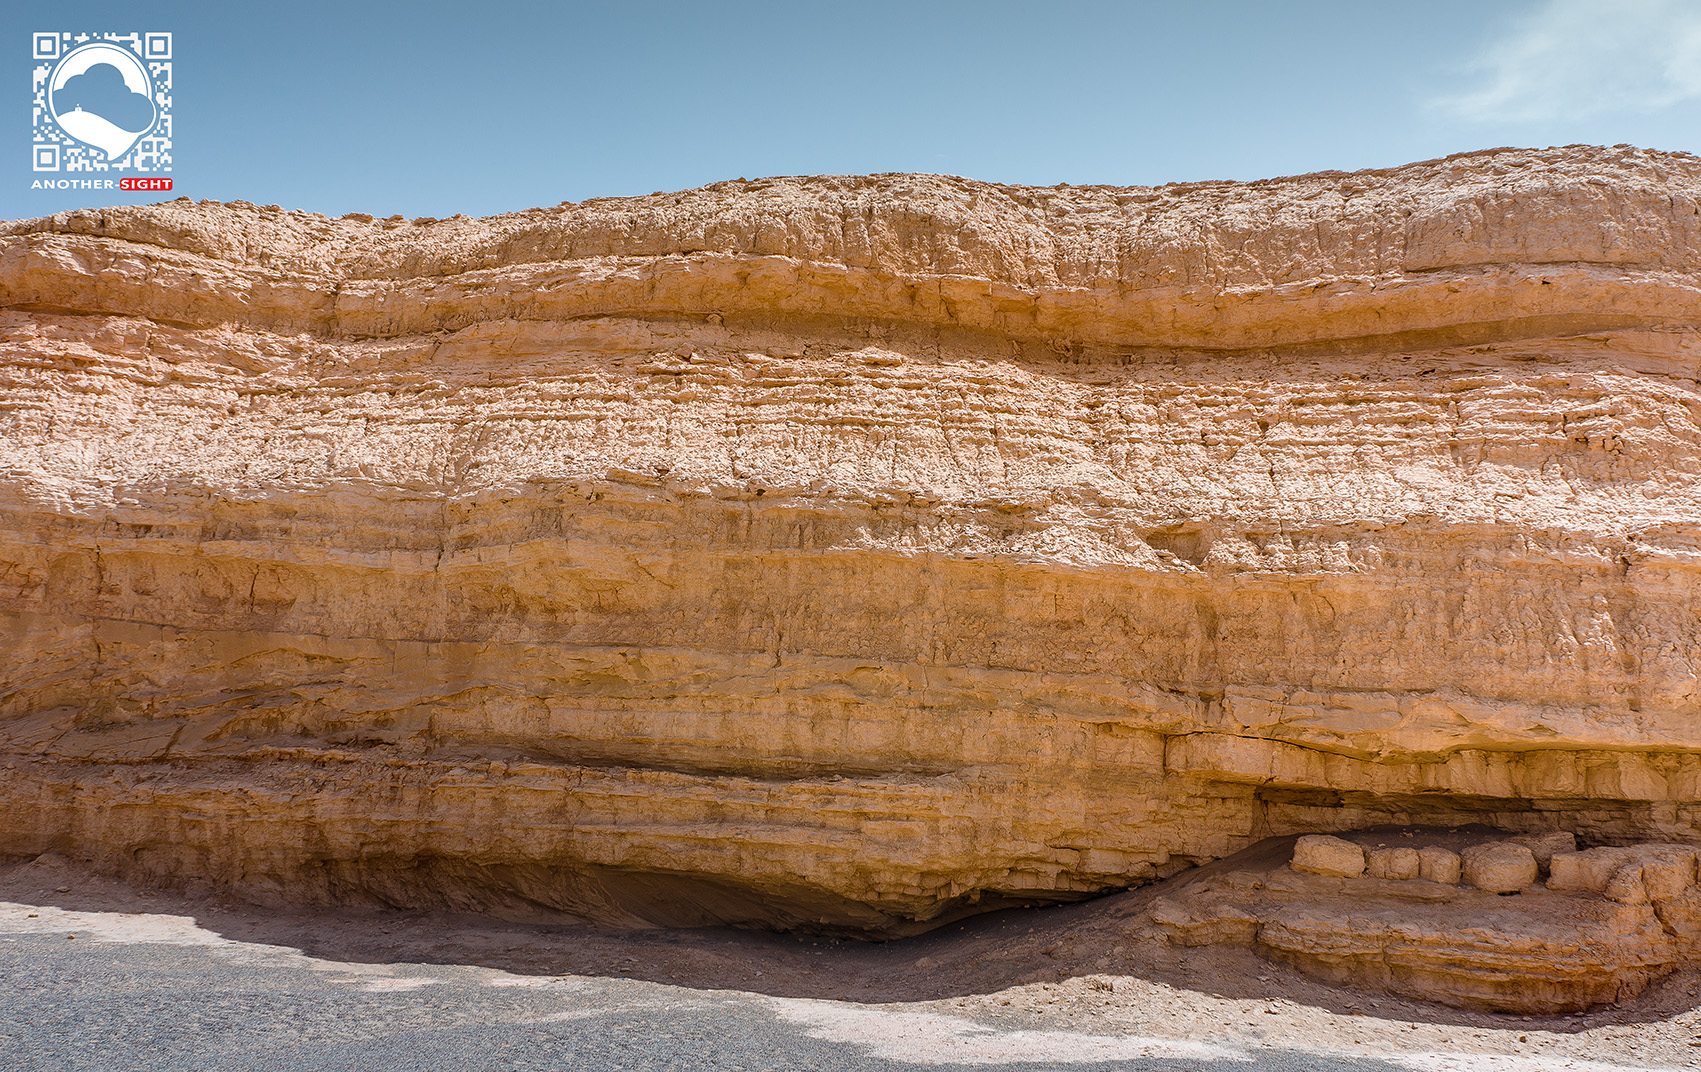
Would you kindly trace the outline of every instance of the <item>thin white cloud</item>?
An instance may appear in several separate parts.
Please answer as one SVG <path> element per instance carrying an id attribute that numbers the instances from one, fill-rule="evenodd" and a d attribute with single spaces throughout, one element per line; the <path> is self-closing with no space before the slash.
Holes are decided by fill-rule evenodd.
<path id="1" fill-rule="evenodd" d="M 1439 96 L 1430 103 L 1439 110 L 1464 119 L 1481 122 L 1509 122 L 1563 119 L 1609 112 L 1651 111 L 1701 97 L 1701 0 L 1548 0 L 1510 25 L 1508 35 L 1488 46 L 1471 65 L 1477 81 L 1463 93 Z"/>

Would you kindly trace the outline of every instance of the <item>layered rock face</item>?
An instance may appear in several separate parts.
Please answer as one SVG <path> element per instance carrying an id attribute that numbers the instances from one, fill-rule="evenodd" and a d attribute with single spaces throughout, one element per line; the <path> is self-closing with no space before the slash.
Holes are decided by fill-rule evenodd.
<path id="1" fill-rule="evenodd" d="M 1003 902 L 1084 895 L 1162 877 L 1273 835 L 1416 823 L 1575 833 L 1583 843 L 1701 842 L 1701 488 L 1701 162 L 1691 156 L 1579 148 L 1474 154 L 1387 171 L 1153 188 L 1012 188 L 926 175 L 764 180 L 469 220 L 331 219 L 239 204 L 187 203 L 81 212 L 0 227 L 0 854 L 63 851 L 135 877 L 230 884 L 252 896 L 581 914 L 626 922 L 753 922 L 891 933 Z"/>
<path id="2" fill-rule="evenodd" d="M 1701 966 L 1701 901 L 1695 847 L 1648 843 L 1578 851 L 1569 832 L 1495 840 L 1492 830 L 1452 829 L 1395 828 L 1357 833 L 1351 837 L 1301 836 L 1286 867 L 1284 839 L 1274 839 L 1177 881 L 1131 917 L 1123 932 L 1184 946 L 1241 945 L 1326 980 L 1457 1006 L 1520 1013 L 1570 1012 L 1638 996 L 1650 982 L 1679 968 Z M 1450 870 L 1424 865 L 1450 859 Z"/>

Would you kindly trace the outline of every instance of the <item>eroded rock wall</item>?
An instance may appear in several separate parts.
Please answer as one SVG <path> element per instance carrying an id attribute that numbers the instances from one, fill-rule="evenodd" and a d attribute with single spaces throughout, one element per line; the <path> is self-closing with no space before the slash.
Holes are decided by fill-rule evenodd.
<path id="1" fill-rule="evenodd" d="M 1076 895 L 1137 883 L 1276 834 L 1416 822 L 1484 822 L 1511 831 L 1571 830 L 1588 842 L 1701 839 L 1701 720 L 1696 696 L 1701 552 L 1701 160 L 1676 154 L 1575 148 L 1480 153 L 1388 171 L 1140 189 L 1003 187 L 926 175 L 767 180 L 468 220 L 378 221 L 183 201 L 10 224 L 0 239 L 0 853 L 70 852 L 134 875 L 235 884 L 258 896 L 580 912 L 626 921 L 753 921 L 894 930 L 1005 900 Z"/>

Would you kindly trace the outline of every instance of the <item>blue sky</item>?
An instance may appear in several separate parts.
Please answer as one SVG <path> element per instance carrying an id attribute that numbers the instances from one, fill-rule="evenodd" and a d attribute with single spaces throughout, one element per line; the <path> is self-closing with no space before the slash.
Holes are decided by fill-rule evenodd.
<path id="1" fill-rule="evenodd" d="M 69 0 L 5 19 L 13 137 L 0 178 L 0 218 L 35 216 L 75 207 L 189 195 L 343 214 L 480 215 L 571 200 L 686 188 L 728 178 L 804 173 L 939 172 L 1009 183 L 1141 184 L 1387 166 L 1483 147 L 1587 142 L 1701 151 L 1701 0 L 1424 0 L 1420 2 L 1296 2 L 968 3 L 530 3 L 506 2 L 86 3 Z M 30 190 L 31 30 L 168 30 L 174 35 L 175 188 L 170 195 Z"/>

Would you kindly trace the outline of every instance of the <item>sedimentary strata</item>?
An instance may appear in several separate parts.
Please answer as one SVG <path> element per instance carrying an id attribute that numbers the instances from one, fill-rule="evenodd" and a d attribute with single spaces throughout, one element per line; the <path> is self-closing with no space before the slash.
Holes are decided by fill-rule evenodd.
<path id="1" fill-rule="evenodd" d="M 1701 161 L 1685 155 L 1578 148 L 1477 153 L 1388 171 L 1148 188 L 1013 188 L 931 176 L 772 179 L 469 220 L 333 219 L 242 204 L 188 203 L 77 212 L 0 229 L 0 853 L 65 852 L 135 877 L 228 884 L 260 897 L 583 913 L 614 920 L 828 925 L 884 934 L 1006 901 L 1078 896 L 1167 876 L 1270 836 L 1401 823 L 1487 823 L 1511 834 L 1568 831 L 1590 845 L 1701 841 L 1701 721 L 1697 716 L 1701 491 Z"/>
<path id="2" fill-rule="evenodd" d="M 1240 944 L 1332 983 L 1384 989 L 1406 997 L 1466 1007 L 1523 1013 L 1569 1012 L 1637 997 L 1649 983 L 1679 968 L 1701 966 L 1701 888 L 1697 887 L 1697 849 L 1686 845 L 1649 843 L 1577 851 L 1569 834 L 1503 838 L 1482 827 L 1447 830 L 1413 828 L 1300 838 L 1286 867 L 1280 857 L 1285 845 L 1260 846 L 1178 883 L 1135 917 L 1129 930 L 1185 946 Z M 1407 854 L 1455 861 L 1451 871 L 1439 874 L 1390 873 L 1376 863 Z"/>

